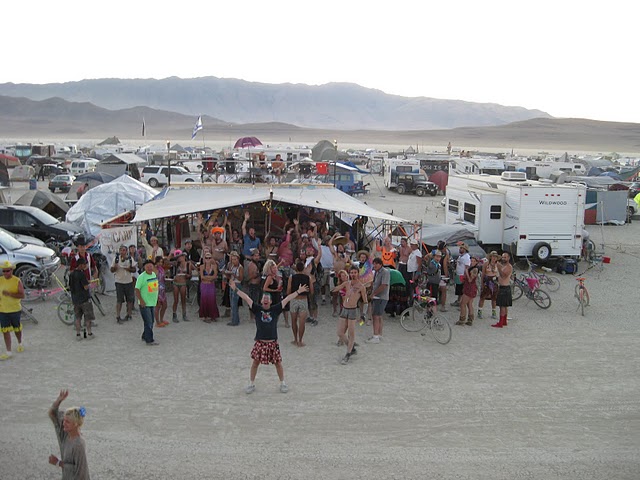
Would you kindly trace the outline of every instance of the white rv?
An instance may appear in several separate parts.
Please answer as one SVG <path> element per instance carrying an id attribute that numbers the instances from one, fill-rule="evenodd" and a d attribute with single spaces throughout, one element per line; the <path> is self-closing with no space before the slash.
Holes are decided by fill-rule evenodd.
<path id="1" fill-rule="evenodd" d="M 551 256 L 578 257 L 581 250 L 586 194 L 586 186 L 575 183 L 558 185 L 550 182 L 528 181 L 524 172 L 505 172 L 500 176 L 481 175 L 449 176 L 446 194 L 446 224 L 465 224 L 476 230 L 478 241 L 486 246 L 496 246 L 518 257 L 531 256 L 537 262 L 546 262 Z"/>
<path id="2" fill-rule="evenodd" d="M 549 179 L 554 175 L 558 176 L 564 173 L 570 176 L 583 176 L 587 174 L 586 168 L 583 164 L 575 162 L 545 161 L 536 161 L 529 160 L 525 161 L 507 161 L 507 170 L 512 170 L 526 172 L 529 179 L 535 179 L 542 178 Z"/>
<path id="3" fill-rule="evenodd" d="M 384 167 L 384 184 L 387 189 L 395 189 L 397 185 L 397 181 L 396 181 L 398 174 L 405 173 L 420 173 L 420 161 L 415 158 L 411 158 L 407 159 L 403 158 L 392 158 L 390 159 L 386 159 Z"/>
<path id="4" fill-rule="evenodd" d="M 504 160 L 494 157 L 487 157 L 451 157 L 449 160 L 449 175 L 465 175 L 480 174 L 499 175 L 507 169 Z"/>

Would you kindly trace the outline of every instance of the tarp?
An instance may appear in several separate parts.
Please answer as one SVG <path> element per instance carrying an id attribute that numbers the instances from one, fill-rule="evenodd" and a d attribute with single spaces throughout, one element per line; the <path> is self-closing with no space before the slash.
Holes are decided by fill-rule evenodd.
<path id="1" fill-rule="evenodd" d="M 83 195 L 67 213 L 66 220 L 82 227 L 85 231 L 95 236 L 101 231 L 100 224 L 105 220 L 127 211 L 133 210 L 152 199 L 159 193 L 149 186 L 126 175 L 123 175 L 108 183 L 96 186 Z"/>
<path id="2" fill-rule="evenodd" d="M 304 185 L 300 184 L 274 185 L 215 184 L 208 186 L 179 188 L 175 187 L 165 188 L 154 200 L 144 204 L 136 211 L 135 222 L 195 213 L 206 210 L 213 210 L 268 201 L 273 190 L 273 202 L 278 202 L 358 215 L 401 223 L 407 220 L 377 210 L 327 184 Z"/>

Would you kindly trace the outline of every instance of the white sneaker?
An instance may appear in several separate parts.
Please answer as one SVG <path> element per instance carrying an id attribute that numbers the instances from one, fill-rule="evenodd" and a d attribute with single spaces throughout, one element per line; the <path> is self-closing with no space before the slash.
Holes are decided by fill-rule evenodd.
<path id="1" fill-rule="evenodd" d="M 280 386 L 280 392 L 283 393 L 287 393 L 289 390 L 289 388 L 287 384 L 283 382 Z"/>
<path id="2" fill-rule="evenodd" d="M 377 336 L 373 336 L 366 340 L 366 343 L 375 344 L 379 344 L 380 342 L 380 338 Z"/>
<path id="3" fill-rule="evenodd" d="M 256 388 L 254 383 L 253 385 L 248 385 L 245 389 L 245 393 L 248 394 L 250 394 L 254 392 Z"/>

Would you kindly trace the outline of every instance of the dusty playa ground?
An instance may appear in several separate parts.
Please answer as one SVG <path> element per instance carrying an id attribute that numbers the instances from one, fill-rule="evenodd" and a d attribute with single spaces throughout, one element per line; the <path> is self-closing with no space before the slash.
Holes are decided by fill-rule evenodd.
<path id="1" fill-rule="evenodd" d="M 59 452 L 47 409 L 62 387 L 72 391 L 64 406 L 83 405 L 88 411 L 83 429 L 93 479 L 387 479 L 396 478 L 517 479 L 637 479 L 640 468 L 640 369 L 637 277 L 640 270 L 639 223 L 603 229 L 611 262 L 600 275 L 592 270 L 586 274 L 592 304 L 583 318 L 576 310 L 573 277 L 558 275 L 562 289 L 551 294 L 553 305 L 546 311 L 523 299 L 515 301 L 508 329 L 491 329 L 488 312 L 471 327 L 455 327 L 452 342 L 442 347 L 430 337 L 404 332 L 396 319 L 386 319 L 384 341 L 378 345 L 364 344 L 370 327 L 358 327 L 359 353 L 347 367 L 338 364 L 345 347 L 336 347 L 335 323 L 329 307 L 322 307 L 319 326 L 308 327 L 304 349 L 290 345 L 291 333 L 281 325 L 279 332 L 289 393 L 281 395 L 274 367 L 260 367 L 254 394 L 245 395 L 254 327 L 248 320 L 246 308 L 241 310 L 241 325 L 234 329 L 222 321 L 209 325 L 197 320 L 195 306 L 188 310 L 193 321 L 155 330 L 160 347 L 146 347 L 140 340 L 142 322 L 138 314 L 124 326 L 114 323 L 114 297 L 103 297 L 110 315 L 100 318 L 94 342 L 76 342 L 74 332 L 56 318 L 53 300 L 33 305 L 40 324 L 25 326 L 25 351 L 0 364 L 1 392 L 0 479 L 56 479 L 61 471 L 47 463 L 48 454 Z M 422 199 L 374 191 L 364 199 L 371 205 L 407 217 L 439 222 L 443 213 L 438 204 L 441 197 Z M 446 314 L 452 324 L 457 320 L 456 308 Z M 600 228 L 589 228 L 598 243 Z"/>

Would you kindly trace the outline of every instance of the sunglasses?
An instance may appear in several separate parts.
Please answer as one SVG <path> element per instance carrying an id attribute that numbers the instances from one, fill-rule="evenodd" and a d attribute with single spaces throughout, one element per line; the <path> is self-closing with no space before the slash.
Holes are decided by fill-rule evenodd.
<path id="1" fill-rule="evenodd" d="M 10 269 L 3 269 L 2 272 L 4 273 L 11 272 L 14 270 Z"/>
<path id="2" fill-rule="evenodd" d="M 210 259 L 213 257 L 209 256 L 205 256 L 205 259 Z"/>

